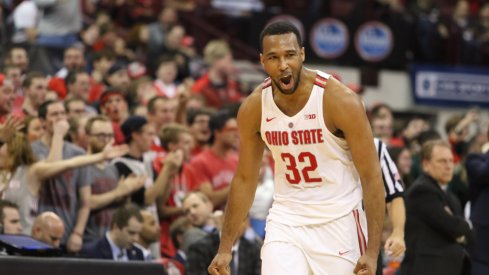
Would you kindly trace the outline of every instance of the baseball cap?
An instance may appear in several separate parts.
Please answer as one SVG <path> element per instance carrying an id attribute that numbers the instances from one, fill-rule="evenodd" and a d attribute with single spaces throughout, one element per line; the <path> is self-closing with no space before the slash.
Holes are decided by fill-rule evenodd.
<path id="1" fill-rule="evenodd" d="M 142 127 L 148 123 L 147 119 L 145 117 L 136 115 L 135 116 L 131 116 L 127 118 L 121 126 L 121 130 L 124 135 L 126 143 L 130 142 L 131 140 L 132 133 L 136 132 L 142 129 Z"/>

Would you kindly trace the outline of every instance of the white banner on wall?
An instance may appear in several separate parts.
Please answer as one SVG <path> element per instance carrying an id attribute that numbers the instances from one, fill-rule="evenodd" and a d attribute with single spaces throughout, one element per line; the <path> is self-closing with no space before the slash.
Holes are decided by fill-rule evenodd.
<path id="1" fill-rule="evenodd" d="M 414 65 L 411 70 L 411 81 L 413 90 L 413 94 L 416 102 L 437 105 L 454 105 L 459 106 L 482 105 L 489 105 L 489 70 L 469 68 L 447 67 L 436 66 Z"/>

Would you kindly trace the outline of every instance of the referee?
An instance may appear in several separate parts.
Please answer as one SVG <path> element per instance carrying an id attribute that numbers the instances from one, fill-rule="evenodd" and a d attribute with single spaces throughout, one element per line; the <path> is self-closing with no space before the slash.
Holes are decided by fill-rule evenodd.
<path id="1" fill-rule="evenodd" d="M 402 256 L 406 249 L 404 238 L 404 229 L 406 217 L 404 199 L 403 200 L 404 188 L 400 175 L 396 166 L 390 156 L 384 143 L 379 138 L 374 138 L 374 141 L 379 159 L 384 185 L 386 206 L 389 218 L 392 224 L 393 229 L 384 246 L 384 254 L 390 257 L 395 258 Z M 381 275 L 383 270 L 382 259 L 382 253 L 379 253 L 379 256 L 376 275 Z"/>

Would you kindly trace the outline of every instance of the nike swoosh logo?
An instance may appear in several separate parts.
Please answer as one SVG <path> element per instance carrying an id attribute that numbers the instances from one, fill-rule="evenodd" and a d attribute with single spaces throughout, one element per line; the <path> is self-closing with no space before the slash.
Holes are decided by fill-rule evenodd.
<path id="1" fill-rule="evenodd" d="M 341 251 L 338 252 L 340 256 L 342 256 L 347 253 L 351 251 L 352 250 L 348 250 L 348 251 L 341 252 Z"/>
<path id="2" fill-rule="evenodd" d="M 268 118 L 267 116 L 266 121 L 267 122 L 269 122 L 275 119 L 277 117 Z"/>

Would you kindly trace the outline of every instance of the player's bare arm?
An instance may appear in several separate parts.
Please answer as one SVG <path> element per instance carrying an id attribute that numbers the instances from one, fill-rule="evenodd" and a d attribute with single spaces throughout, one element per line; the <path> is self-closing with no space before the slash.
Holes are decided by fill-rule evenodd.
<path id="1" fill-rule="evenodd" d="M 239 129 L 240 141 L 240 153 L 238 167 L 231 184 L 222 232 L 218 253 L 207 270 L 212 274 L 229 274 L 229 263 L 231 260 L 231 250 L 234 243 L 237 238 L 238 231 L 245 219 L 253 201 L 257 186 L 262 157 L 265 145 L 260 136 L 261 110 L 261 87 L 258 87 L 244 102 L 239 111 L 237 120 Z"/>
<path id="2" fill-rule="evenodd" d="M 381 234 L 385 209 L 384 188 L 382 182 L 379 162 L 373 141 L 373 136 L 366 115 L 363 105 L 358 96 L 338 81 L 330 77 L 327 86 L 327 91 L 324 97 L 324 103 L 325 121 L 328 128 L 332 133 L 345 138 L 351 151 L 353 162 L 360 176 L 363 192 L 363 200 L 367 219 L 368 233 L 368 243 L 366 253 L 359 260 L 355 270 L 355 274 L 375 274 L 376 264 L 380 246 Z"/>

